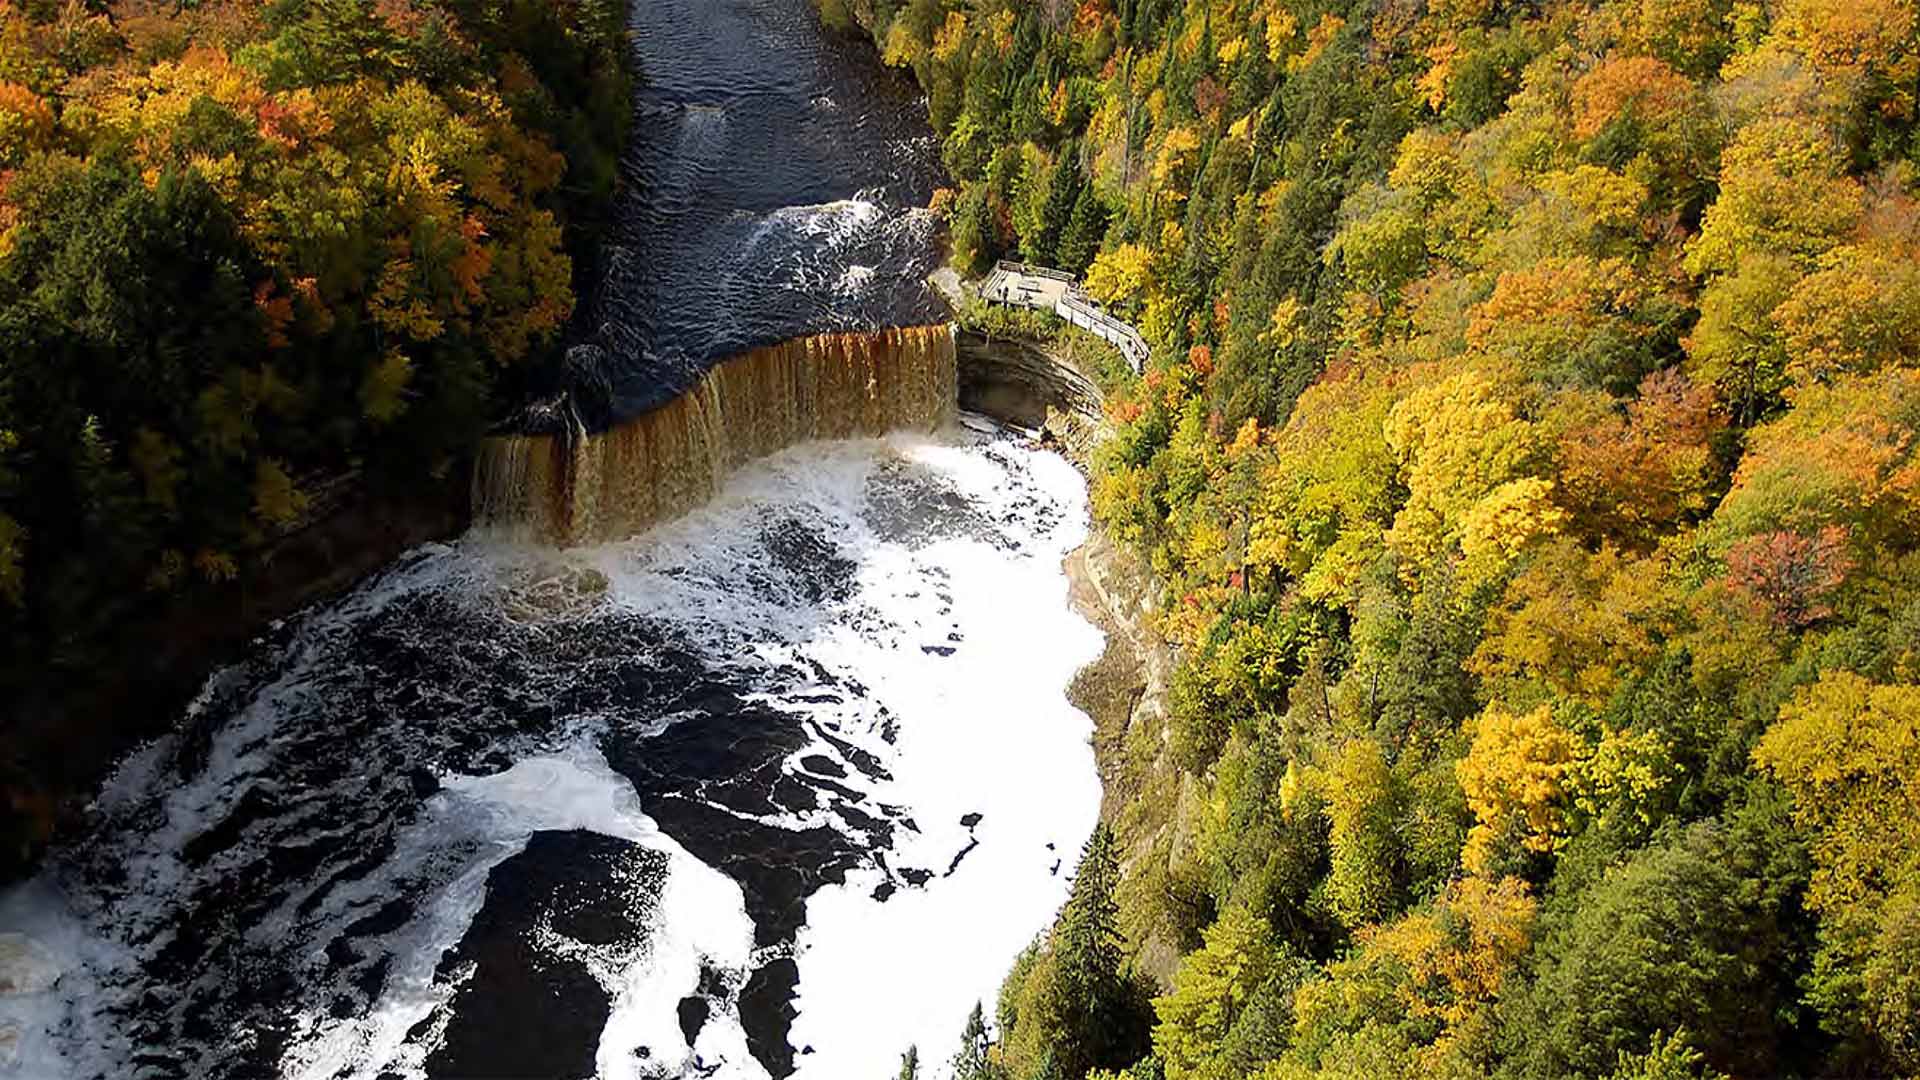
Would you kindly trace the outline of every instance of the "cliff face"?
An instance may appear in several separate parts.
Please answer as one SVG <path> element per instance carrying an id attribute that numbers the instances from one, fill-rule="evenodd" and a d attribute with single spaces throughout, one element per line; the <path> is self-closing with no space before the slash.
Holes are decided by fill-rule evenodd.
<path id="1" fill-rule="evenodd" d="M 1198 796 L 1167 754 L 1167 695 L 1175 657 L 1151 624 L 1158 585 L 1138 554 L 1119 545 L 1097 527 L 1087 542 L 1069 556 L 1067 566 L 1074 608 L 1108 635 L 1104 654 L 1080 671 L 1069 689 L 1069 699 L 1095 721 L 1094 746 L 1103 789 L 1101 817 L 1113 831 L 1121 851 L 1122 891 L 1159 887 L 1176 832 L 1201 808 Z M 1136 967 L 1166 987 L 1181 954 L 1181 945 L 1150 926 L 1126 926 L 1127 938 Z M 1171 790 L 1185 797 L 1168 800 L 1144 797 L 1147 792 Z M 1122 911 L 1140 910 L 1141 905 L 1127 904 Z"/>
<path id="2" fill-rule="evenodd" d="M 988 338 L 974 331 L 961 331 L 958 343 L 959 364 L 958 387 L 960 407 L 1030 429 L 1042 428 L 1050 408 L 1097 424 L 1102 394 L 1092 380 L 1040 344 L 1016 339 Z"/>

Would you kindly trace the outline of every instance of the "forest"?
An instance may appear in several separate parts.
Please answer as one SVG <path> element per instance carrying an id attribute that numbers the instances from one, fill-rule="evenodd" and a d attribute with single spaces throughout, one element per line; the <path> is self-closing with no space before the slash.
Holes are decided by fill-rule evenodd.
<path id="1" fill-rule="evenodd" d="M 1920 1076 L 1920 258 L 1920 26 L 1909 0 L 823 0 L 821 14 L 918 78 L 943 146 L 953 259 L 973 272 L 1004 256 L 1083 272 L 1088 290 L 1137 322 L 1155 349 L 1147 374 L 1108 399 L 1112 432 L 1091 468 L 1096 518 L 1148 562 L 1161 587 L 1155 625 L 1180 657 L 1163 724 L 1137 724 L 1101 751 L 1118 764 L 1113 814 L 1089 843 L 1070 902 L 966 1027 L 961 1080 Z"/>
<path id="2" fill-rule="evenodd" d="M 113 627 L 178 596 L 244 589 L 252 555 L 303 522 L 322 490 L 407 491 L 466 483 L 462 462 L 482 430 L 557 345 L 613 190 L 630 108 L 624 5 L 604 0 L 0 0 L 0 656 L 0 696 L 14 710 L 71 708 L 71 689 L 114 677 Z M 30 800 L 32 762 L 5 761 L 10 857 L 46 831 L 44 804 Z"/>

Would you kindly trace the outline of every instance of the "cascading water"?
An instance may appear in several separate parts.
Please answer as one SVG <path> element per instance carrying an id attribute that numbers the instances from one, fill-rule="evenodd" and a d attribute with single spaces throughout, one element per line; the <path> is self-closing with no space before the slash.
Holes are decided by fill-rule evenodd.
<path id="1" fill-rule="evenodd" d="M 244 661 L 212 677 L 179 730 L 126 762 L 92 807 L 90 834 L 54 854 L 40 878 L 0 895 L 0 1076 L 72 1078 L 853 1078 L 889 1075 L 910 1043 L 939 1076 L 970 1005 L 992 997 L 1008 959 L 1051 919 L 1099 805 L 1087 720 L 1064 700 L 1070 674 L 1099 650 L 1098 634 L 1069 610 L 1060 559 L 1085 535 L 1085 487 L 1067 463 L 1006 437 L 952 426 L 955 350 L 922 281 L 933 262 L 932 143 L 909 85 L 820 31 L 807 0 L 632 0 L 641 83 L 627 195 L 572 383 L 530 413 L 557 423 L 487 442 L 474 478 L 478 527 L 458 544 L 421 548 L 351 594 L 273 629 Z"/>
<path id="2" fill-rule="evenodd" d="M 755 458 L 808 440 L 876 436 L 900 429 L 936 430 L 952 420 L 957 396 L 954 337 L 950 326 L 941 325 L 806 337 L 755 349 L 710 368 L 687 392 L 666 404 L 596 434 L 581 430 L 495 437 L 484 445 L 474 473 L 474 513 L 482 528 L 560 545 L 630 536 L 705 502 L 734 469 Z"/>

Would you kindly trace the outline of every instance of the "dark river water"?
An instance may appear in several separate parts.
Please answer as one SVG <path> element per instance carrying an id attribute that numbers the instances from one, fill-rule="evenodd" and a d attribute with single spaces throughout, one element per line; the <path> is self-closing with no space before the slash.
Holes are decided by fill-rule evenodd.
<path id="1" fill-rule="evenodd" d="M 0 1077 L 70 1078 L 858 1078 L 891 1075 L 908 1043 L 934 1064 L 951 1054 L 965 1016 L 1064 899 L 1071 860 L 1098 810 L 1088 723 L 1063 692 L 1101 640 L 1068 606 L 1061 558 L 1086 535 L 1085 486 L 1069 464 L 988 429 L 800 446 L 741 471 L 709 507 L 636 539 L 561 552 L 481 534 L 417 550 L 348 595 L 273 628 L 243 662 L 214 675 L 175 733 L 135 754 L 97 796 L 90 835 L 54 855 L 40 878 L 0 895 Z M 721 355 L 803 333 L 925 321 L 935 228 L 924 211 L 932 150 L 911 88 L 875 68 L 870 51 L 824 39 L 805 0 L 634 0 L 642 76 L 629 205 L 610 258 L 597 346 L 578 363 L 622 410 L 657 401 Z"/>
<path id="2" fill-rule="evenodd" d="M 812 333 L 942 321 L 943 310 L 923 279 L 937 265 L 936 222 L 926 208 L 938 178 L 937 144 L 925 121 L 925 103 L 909 76 L 880 67 L 868 44 L 823 33 L 808 0 L 634 0 L 633 21 L 640 82 L 623 199 L 606 250 L 590 342 L 572 352 L 576 389 L 589 415 L 617 421 L 677 395 L 714 362 L 746 350 Z"/>

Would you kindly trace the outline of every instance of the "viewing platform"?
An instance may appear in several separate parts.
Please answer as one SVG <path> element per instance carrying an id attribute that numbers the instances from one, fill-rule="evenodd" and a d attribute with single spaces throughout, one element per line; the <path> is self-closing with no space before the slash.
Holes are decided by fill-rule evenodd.
<path id="1" fill-rule="evenodd" d="M 1074 276 L 1059 270 L 1001 260 L 981 284 L 979 294 L 986 302 L 1050 311 L 1057 316 L 1106 340 L 1118 349 L 1136 375 L 1142 373 L 1149 353 L 1145 340 L 1133 326 L 1108 312 L 1080 288 Z"/>

